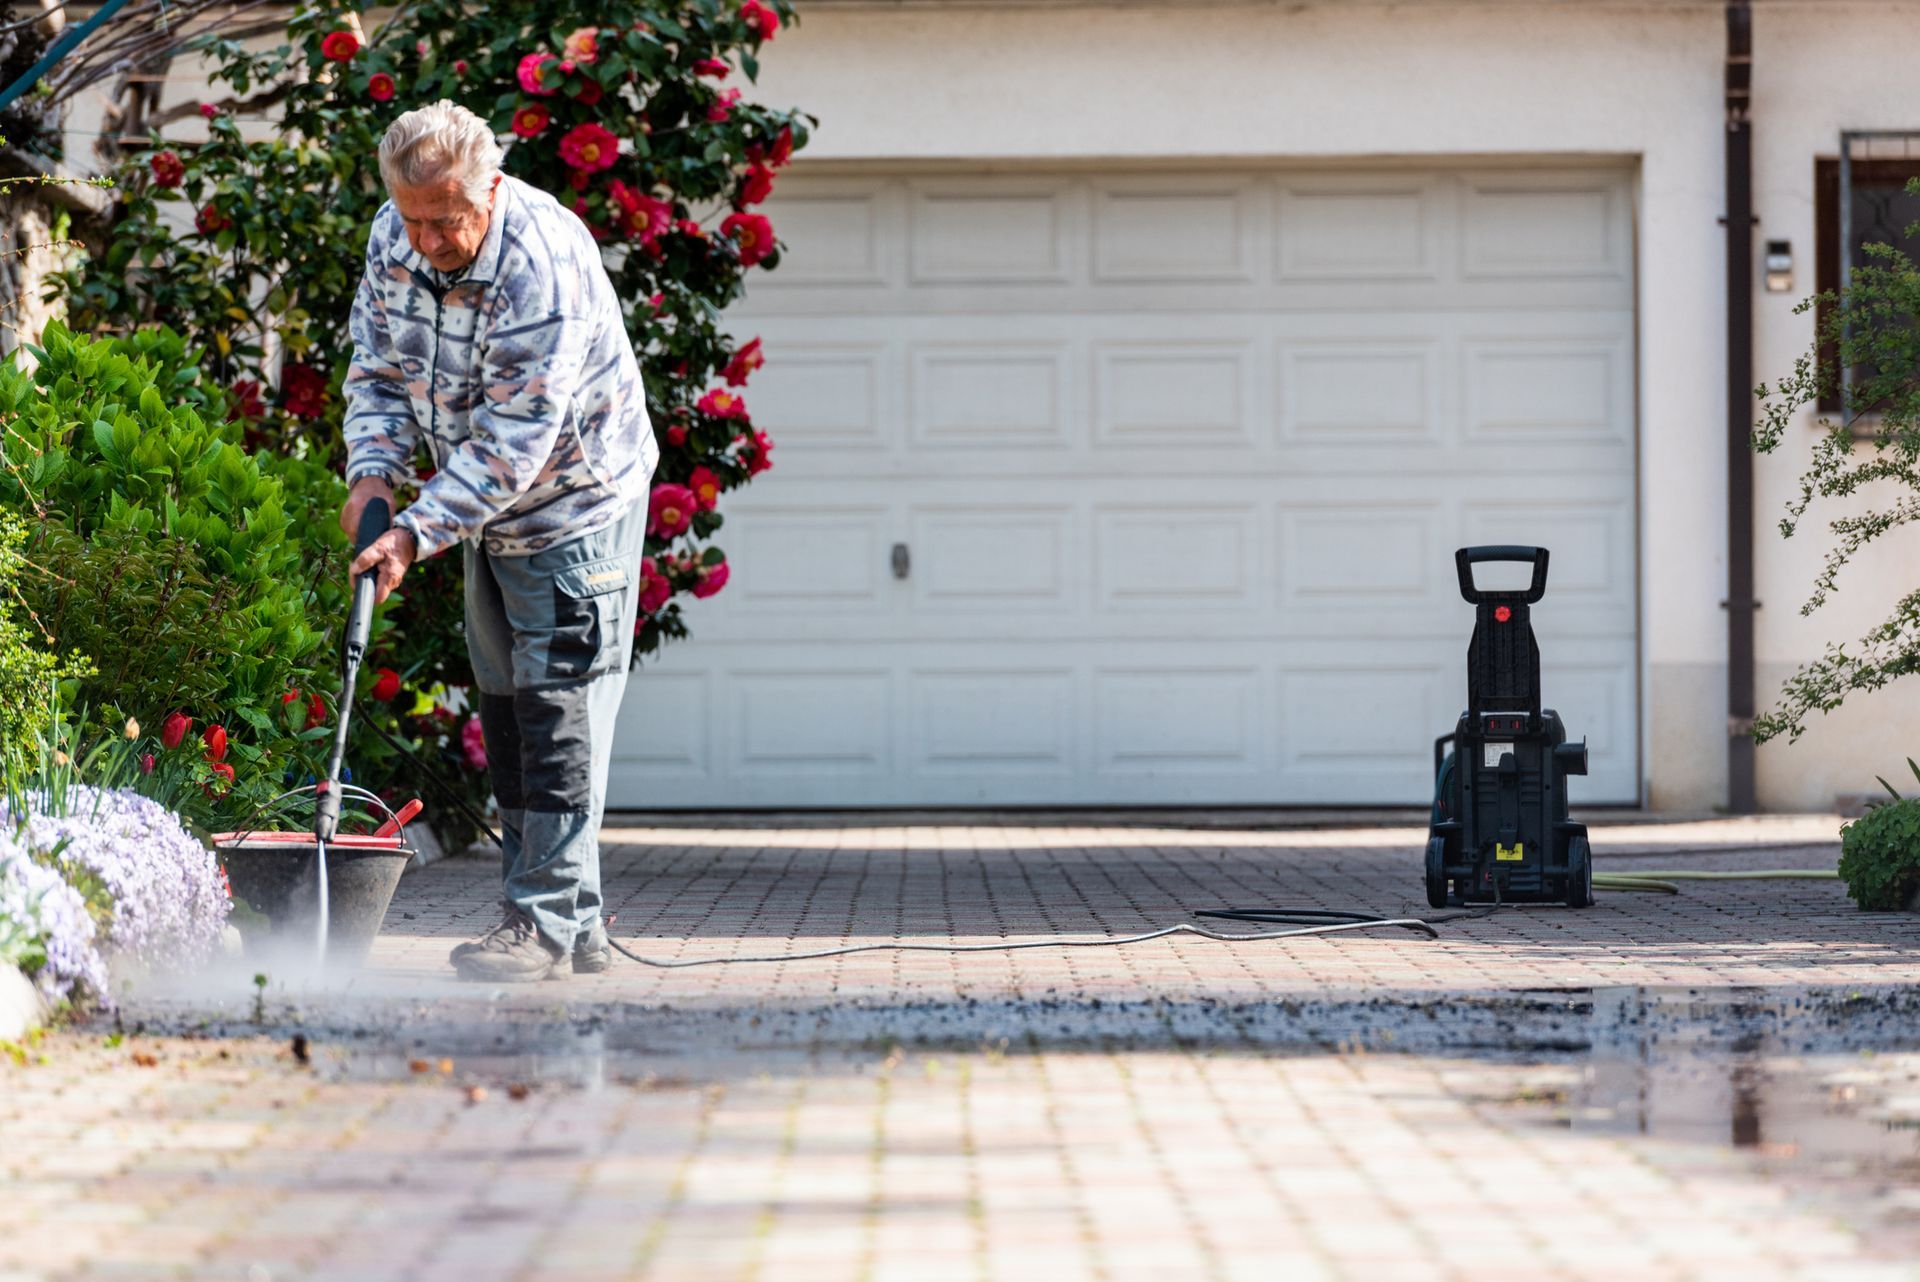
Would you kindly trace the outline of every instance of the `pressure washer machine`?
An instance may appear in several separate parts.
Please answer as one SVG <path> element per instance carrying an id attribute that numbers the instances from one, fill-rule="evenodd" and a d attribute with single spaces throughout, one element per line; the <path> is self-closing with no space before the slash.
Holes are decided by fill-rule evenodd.
<path id="1" fill-rule="evenodd" d="M 1468 706 L 1453 732 L 1434 741 L 1435 795 L 1425 866 L 1428 904 L 1562 902 L 1575 909 L 1593 904 L 1591 854 L 1585 825 L 1569 819 L 1567 777 L 1588 773 L 1586 742 L 1569 743 L 1559 714 L 1542 706 L 1539 650 L 1530 622 L 1530 608 L 1545 596 L 1549 556 L 1545 547 L 1485 546 L 1459 549 L 1455 556 L 1460 592 L 1477 613 L 1468 652 Z M 1475 587 L 1474 566 L 1490 562 L 1531 562 L 1531 584 L 1523 591 L 1485 591 Z"/>

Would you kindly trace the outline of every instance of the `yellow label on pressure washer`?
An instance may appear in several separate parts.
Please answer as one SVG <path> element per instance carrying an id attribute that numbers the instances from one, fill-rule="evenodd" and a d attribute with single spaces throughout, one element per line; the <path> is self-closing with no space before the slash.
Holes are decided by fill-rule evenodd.
<path id="1" fill-rule="evenodd" d="M 1524 861 L 1524 843 L 1517 843 L 1511 847 L 1496 843 L 1496 861 Z"/>

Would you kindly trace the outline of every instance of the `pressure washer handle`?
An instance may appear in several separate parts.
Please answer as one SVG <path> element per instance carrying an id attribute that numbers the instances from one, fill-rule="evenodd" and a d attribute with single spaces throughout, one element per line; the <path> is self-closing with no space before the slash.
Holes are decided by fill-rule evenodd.
<path id="1" fill-rule="evenodd" d="M 1547 581 L 1549 553 L 1547 548 L 1513 545 L 1490 545 L 1458 549 L 1456 553 L 1456 565 L 1461 595 L 1469 603 L 1477 605 L 1502 597 L 1510 599 L 1516 594 L 1482 591 L 1475 586 L 1472 567 L 1482 562 L 1515 562 L 1532 564 L 1532 579 L 1524 598 L 1529 605 L 1543 599 Z"/>
<path id="2" fill-rule="evenodd" d="M 356 657 L 364 653 L 370 636 L 377 577 L 375 571 L 366 571 L 359 576 L 355 584 L 345 643 L 349 654 Z M 374 498 L 362 510 L 358 525 L 355 552 L 356 557 L 390 528 L 390 509 L 385 499 Z"/>

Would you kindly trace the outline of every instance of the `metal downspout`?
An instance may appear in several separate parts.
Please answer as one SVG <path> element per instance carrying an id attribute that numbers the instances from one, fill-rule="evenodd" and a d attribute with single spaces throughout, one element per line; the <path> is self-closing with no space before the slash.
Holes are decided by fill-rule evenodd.
<path id="1" fill-rule="evenodd" d="M 1751 180 L 1751 134 L 1752 12 L 1749 0 L 1729 0 L 1726 6 L 1725 147 L 1727 310 L 1727 448 L 1728 662 L 1728 812 L 1740 815 L 1756 811 L 1755 744 L 1751 736 L 1755 713 L 1753 484 L 1752 437 L 1753 407 L 1753 223 Z"/>

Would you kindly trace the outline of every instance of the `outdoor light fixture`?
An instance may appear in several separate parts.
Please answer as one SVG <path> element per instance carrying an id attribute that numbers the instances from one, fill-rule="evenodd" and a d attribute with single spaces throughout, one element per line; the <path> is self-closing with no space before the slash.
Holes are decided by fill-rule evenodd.
<path id="1" fill-rule="evenodd" d="M 1784 240 L 1768 240 L 1766 244 L 1765 261 L 1765 288 L 1767 292 L 1776 293 L 1790 292 L 1793 287 L 1792 270 L 1793 266 L 1791 243 Z"/>

